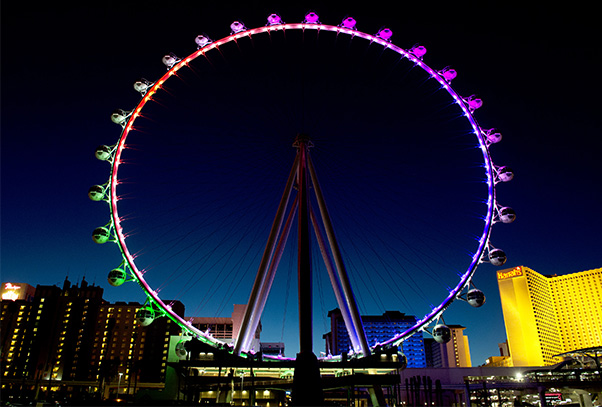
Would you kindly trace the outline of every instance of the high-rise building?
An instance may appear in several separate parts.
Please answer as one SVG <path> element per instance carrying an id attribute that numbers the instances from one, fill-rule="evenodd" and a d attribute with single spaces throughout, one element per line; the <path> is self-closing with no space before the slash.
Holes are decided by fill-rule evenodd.
<path id="1" fill-rule="evenodd" d="M 451 338 L 449 342 L 445 343 L 438 343 L 432 338 L 425 338 L 424 343 L 426 355 L 426 366 L 438 368 L 463 367 L 472 367 L 469 346 L 468 337 L 463 332 L 465 327 L 458 325 L 448 325 L 451 331 Z"/>
<path id="2" fill-rule="evenodd" d="M 511 361 L 513 366 L 544 366 L 556 363 L 560 360 L 553 356 L 569 351 L 602 345 L 602 268 L 564 275 L 545 276 L 523 266 L 498 271 L 497 276 Z"/>
<path id="3" fill-rule="evenodd" d="M 368 343 L 373 345 L 379 342 L 384 342 L 394 336 L 403 332 L 415 324 L 416 320 L 415 316 L 407 315 L 398 311 L 387 311 L 381 315 L 373 315 L 361 316 Z M 323 336 L 326 341 L 326 351 L 334 356 L 344 352 L 348 352 L 351 347 L 350 339 L 340 310 L 338 308 L 329 312 L 328 315 L 331 319 L 331 331 Z M 407 359 L 408 367 L 415 368 L 426 367 L 426 363 L 422 332 L 418 332 L 403 342 L 402 346 L 403 352 Z"/>
<path id="4" fill-rule="evenodd" d="M 136 311 L 141 308 L 141 304 L 134 302 L 104 303 L 100 308 L 96 318 L 96 330 L 92 347 L 90 365 L 94 374 L 92 378 L 102 384 L 108 378 L 120 376 L 123 386 L 120 394 L 127 393 L 134 390 L 139 383 L 161 383 L 165 381 L 170 337 L 181 333 L 181 329 L 168 318 L 158 318 L 151 324 L 145 327 L 141 326 L 136 319 Z M 184 316 L 184 305 L 178 301 L 166 301 L 178 315 Z M 110 391 L 109 387 L 105 386 L 105 398 Z"/>
<path id="5" fill-rule="evenodd" d="M 137 303 L 119 303 L 111 304 L 102 299 L 103 288 L 88 284 L 84 277 L 80 284 L 72 285 L 66 278 L 62 288 L 55 286 L 36 286 L 33 295 L 25 295 L 23 299 L 4 299 L 0 302 L 1 316 L 1 383 L 3 395 L 36 398 L 65 392 L 71 397 L 83 399 L 99 395 L 102 390 L 105 398 L 110 392 L 123 394 L 132 389 L 145 387 L 156 388 L 164 385 L 168 348 L 170 336 L 180 334 L 181 329 L 167 318 L 159 318 L 145 328 L 137 323 L 135 313 L 142 306 Z M 180 315 L 184 315 L 184 305 L 174 300 L 171 307 Z M 26 285 L 12 283 L 11 287 Z M 23 294 L 32 290 L 23 290 Z"/>
<path id="6" fill-rule="evenodd" d="M 95 328 L 94 316 L 102 302 L 103 289 L 87 283 L 84 278 L 79 286 L 72 286 L 66 278 L 62 290 L 55 286 L 37 286 L 32 300 L 2 300 L 2 328 L 4 335 L 2 346 L 3 364 L 3 371 L 2 375 L 3 379 L 23 378 L 51 383 L 62 380 L 88 380 L 90 366 L 87 360 L 82 360 L 81 355 L 89 355 Z"/>

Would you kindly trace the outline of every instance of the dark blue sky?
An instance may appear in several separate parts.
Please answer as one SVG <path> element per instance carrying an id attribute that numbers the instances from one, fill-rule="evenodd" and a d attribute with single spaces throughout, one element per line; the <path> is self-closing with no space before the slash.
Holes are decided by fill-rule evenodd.
<path id="1" fill-rule="evenodd" d="M 230 22 L 239 19 L 251 27 L 263 25 L 268 14 L 278 11 L 286 22 L 300 21 L 313 4 L 297 6 L 178 5 L 150 2 L 131 4 L 103 2 L 66 6 L 47 3 L 36 7 L 2 6 L 2 225 L 1 280 L 39 284 L 60 284 L 67 274 L 73 282 L 83 277 L 104 287 L 106 299 L 142 301 L 141 293 L 110 288 L 105 274 L 119 262 L 118 248 L 93 244 L 90 231 L 108 221 L 108 213 L 86 197 L 87 188 L 108 178 L 108 166 L 92 157 L 96 145 L 115 143 L 120 129 L 108 119 L 114 108 L 133 108 L 139 99 L 131 84 L 141 76 L 156 79 L 165 71 L 159 59 L 168 51 L 184 57 L 195 49 L 193 38 L 204 31 L 215 39 L 228 35 Z M 385 25 L 393 30 L 392 42 L 407 49 L 419 42 L 429 49 L 424 61 L 436 69 L 450 64 L 460 73 L 452 85 L 463 95 L 478 94 L 485 103 L 475 116 L 484 127 L 498 127 L 505 138 L 491 149 L 494 163 L 512 166 L 517 176 L 511 183 L 499 186 L 499 202 L 512 207 L 519 213 L 516 223 L 494 227 L 492 243 L 508 252 L 508 266 L 525 265 L 545 274 L 561 274 L 599 267 L 602 223 L 598 215 L 601 199 L 600 84 L 596 75 L 601 65 L 600 30 L 589 7 L 576 5 L 571 9 L 554 5 L 517 9 L 497 4 L 473 4 L 454 9 L 443 2 L 427 8 L 405 5 L 400 13 L 382 5 L 368 6 L 315 7 L 323 23 L 336 25 L 348 14 L 358 19 L 358 29 L 372 34 Z M 445 321 L 466 325 L 475 364 L 482 364 L 487 356 L 497 354 L 497 343 L 505 339 L 494 268 L 485 264 L 478 272 L 474 282 L 489 295 L 487 304 L 480 310 L 467 309 L 466 304 L 455 304 Z M 357 154 L 379 149 L 376 139 L 363 139 L 364 148 L 339 150 L 341 163 L 357 160 Z M 263 335 L 265 340 L 281 340 L 282 315 Z M 288 280 L 284 277 L 275 284 L 285 293 Z M 220 110 L 217 101 L 227 102 L 227 97 L 205 105 Z M 434 170 L 446 173 L 453 160 Z M 337 106 L 335 118 L 349 111 Z M 451 207 L 462 203 L 446 195 Z M 418 177 L 431 178 L 426 168 Z M 315 88 L 324 89 L 318 76 Z M 243 166 L 235 154 L 228 157 Z M 243 194 L 244 188 L 228 190 Z M 425 234 L 432 239 L 438 230 Z M 277 176 L 272 185 L 280 189 Z M 131 208 L 131 214 L 146 209 Z M 253 127 L 247 119 L 245 130 Z M 347 199 L 342 191 L 335 196 Z M 320 351 L 322 342 L 313 345 Z"/>

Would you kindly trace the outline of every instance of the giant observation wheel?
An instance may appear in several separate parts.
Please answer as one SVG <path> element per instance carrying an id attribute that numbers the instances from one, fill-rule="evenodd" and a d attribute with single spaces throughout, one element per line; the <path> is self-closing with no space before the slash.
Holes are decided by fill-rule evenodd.
<path id="1" fill-rule="evenodd" d="M 419 331 L 426 331 L 442 342 L 449 340 L 449 330 L 442 321 L 442 314 L 457 298 L 477 307 L 485 302 L 484 294 L 472 284 L 479 264 L 503 265 L 507 257 L 490 243 L 492 227 L 497 222 L 510 223 L 516 218 L 513 210 L 496 203 L 496 184 L 513 179 L 511 169 L 493 164 L 489 147 L 502 139 L 497 129 L 480 127 L 474 115 L 483 102 L 475 96 L 463 97 L 450 85 L 457 73 L 453 68 L 433 69 L 422 60 L 427 48 L 419 45 L 406 49 L 391 43 L 392 32 L 384 27 L 373 35 L 358 30 L 354 18 L 346 17 L 339 26 L 320 23 L 317 13 L 309 12 L 302 23 L 284 23 L 277 14 L 270 15 L 266 25 L 250 29 L 240 22 L 232 22 L 230 35 L 215 41 L 205 34 L 196 37 L 197 50 L 183 59 L 169 53 L 162 58 L 167 70 L 157 81 L 137 80 L 134 87 L 142 96 L 133 110 L 116 110 L 110 118 L 123 129 L 116 144 L 99 146 L 95 157 L 111 164 L 109 182 L 91 187 L 89 198 L 109 203 L 111 221 L 93 231 L 95 243 L 115 242 L 119 247 L 124 261 L 108 275 L 112 286 L 134 281 L 145 291 L 146 301 L 136 317 L 143 326 L 164 315 L 205 343 L 245 356 L 253 351 L 249 342 L 257 327 L 290 231 L 290 222 L 301 204 L 288 197 L 300 191 L 300 160 L 308 181 L 309 221 L 314 226 L 317 258 L 322 258 L 352 342 L 352 354 L 367 356 L 377 347 L 396 346 Z M 391 268 L 419 269 L 434 281 L 443 280 L 434 273 L 451 274 L 428 305 L 427 309 L 409 328 L 391 333 L 387 342 L 367 343 L 362 328 L 356 285 L 372 286 L 372 298 L 384 302 L 373 276 L 355 277 L 345 267 L 386 275 L 395 292 L 418 291 L 420 296 L 431 290 L 427 283 L 391 275 Z M 193 326 L 190 320 L 172 311 L 172 300 L 198 282 L 218 291 L 245 286 L 241 262 L 232 256 L 233 250 L 243 251 L 257 271 L 239 337 L 230 345 Z M 461 266 L 444 264 L 445 252 L 435 248 L 431 254 L 416 242 L 432 238 L 421 233 L 424 226 L 453 218 L 469 203 L 476 205 L 461 219 L 472 219 L 470 233 L 453 222 L 448 228 L 467 238 Z M 367 214 L 385 214 L 373 246 L 363 251 L 350 236 L 371 237 L 358 229 L 377 224 Z M 435 107 L 433 116 L 420 116 L 421 100 L 399 106 L 397 95 L 419 90 Z M 226 259 L 219 268 L 237 270 L 238 274 L 202 283 L 218 264 L 207 261 L 211 256 Z M 427 206 L 438 202 L 422 224 L 414 225 L 410 205 Z M 295 159 L 276 149 L 267 157 L 260 154 L 284 132 L 282 145 L 298 153 Z M 266 195 L 272 204 L 261 201 L 227 212 L 224 206 L 244 194 L 244 202 Z M 244 118 L 223 119 L 219 112 L 244 111 L 259 109 Z M 290 75 L 277 80 L 274 73 L 264 73 L 266 60 L 278 71 L 290 70 Z M 337 216 L 339 208 L 353 208 L 367 202 L 358 214 Z M 470 156 L 465 173 L 455 168 L 464 152 Z M 354 138 L 353 133 L 365 123 L 375 132 Z M 380 270 L 366 263 L 365 252 L 373 253 L 373 261 L 384 264 Z M 455 238 L 443 235 L 431 240 L 444 241 L 455 251 Z M 320 52 L 322 43 L 338 50 L 331 58 Z M 267 226 L 264 234 L 255 234 L 254 217 Z M 212 194 L 220 198 L 194 206 L 194 200 Z M 243 192 L 236 192 L 237 185 L 249 185 L 257 178 L 264 180 Z M 224 229 L 234 242 L 228 250 L 222 246 Z M 391 139 L 405 138 L 398 149 L 386 147 Z M 156 129 L 161 129 L 155 146 L 146 148 Z M 252 214 L 253 210 L 265 207 L 271 218 Z M 245 93 L 246 85 L 264 82 L 263 87 Z M 259 156 L 253 171 L 244 159 Z M 166 138 L 178 152 L 162 155 L 167 148 Z M 418 232 L 407 240 L 395 237 L 413 230 Z M 190 214 L 173 222 L 167 219 L 175 213 Z M 223 129 L 244 122 L 245 131 Z M 329 104 L 347 106 L 324 114 Z M 198 172 L 179 166 L 185 163 L 203 168 Z M 234 86 L 219 93 L 220 80 Z M 196 98 L 212 102 L 197 106 L 189 104 Z M 406 185 L 406 179 L 417 179 L 415 191 Z M 381 70 L 375 75 L 356 75 L 368 69 Z M 239 151 L 220 157 L 225 146 Z M 342 86 L 329 90 L 336 78 L 342 78 Z M 151 241 L 135 242 L 147 233 L 153 235 Z M 187 174 L 181 183 L 171 170 Z M 274 162 L 281 162 L 286 171 L 271 168 Z M 412 125 L 401 112 L 420 121 Z M 358 222 L 354 226 L 344 227 L 347 218 Z M 377 91 L 388 95 L 368 93 L 378 81 Z M 463 189 L 466 185 L 478 192 L 473 196 Z M 437 139 L 444 129 L 449 132 L 442 142 Z M 171 175 L 159 182 L 155 173 Z M 338 172 L 342 173 L 331 183 L 326 179 Z M 361 104 L 354 97 L 373 97 Z M 372 155 L 373 159 L 365 164 L 359 158 Z M 434 193 L 416 197 L 429 187 Z M 420 175 L 437 165 L 431 176 Z M 288 44 L 296 42 L 297 51 L 291 52 Z M 324 82 L 316 73 L 327 70 Z M 366 177 L 367 193 L 359 187 Z M 194 126 L 182 126 L 184 119 L 193 122 Z M 386 161 L 379 173 L 371 170 Z M 335 162 L 344 163 L 345 167 L 327 166 Z M 404 169 L 398 172 L 393 167 L 400 162 Z M 167 189 L 175 185 L 182 186 L 177 192 Z M 173 291 L 162 286 L 171 280 Z M 413 154 L 422 147 L 426 155 Z M 289 116 L 281 110 L 297 110 Z M 408 212 L 408 218 L 392 225 Z M 428 128 L 422 135 L 419 123 Z M 465 175 L 473 179 L 455 181 Z M 202 246 L 213 241 L 210 250 Z M 362 155 L 352 155 L 355 147 Z M 254 244 L 262 240 L 260 251 Z M 281 175 L 268 181 L 275 172 Z M 307 55 L 317 49 L 316 57 Z M 221 72 L 233 74 L 226 79 Z M 230 160 L 223 166 L 217 161 Z M 194 234 L 201 235 L 194 244 Z"/>

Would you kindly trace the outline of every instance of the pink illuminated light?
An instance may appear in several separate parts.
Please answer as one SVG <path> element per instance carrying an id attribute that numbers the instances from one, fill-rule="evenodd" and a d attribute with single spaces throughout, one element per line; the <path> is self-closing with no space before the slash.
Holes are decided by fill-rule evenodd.
<path id="1" fill-rule="evenodd" d="M 282 20 L 280 16 L 276 14 L 271 14 L 268 18 L 268 23 L 271 27 L 271 25 L 275 25 L 282 24 Z"/>
<path id="2" fill-rule="evenodd" d="M 451 82 L 457 75 L 457 74 L 456 70 L 449 68 L 445 68 L 442 72 L 441 70 L 441 74 L 443 77 L 447 82 Z"/>
<path id="3" fill-rule="evenodd" d="M 314 12 L 309 12 L 305 17 L 305 23 L 312 24 L 319 24 L 319 16 Z"/>
<path id="4" fill-rule="evenodd" d="M 230 26 L 232 33 L 238 33 L 246 30 L 246 28 L 243 23 L 242 23 L 238 21 L 234 21 Z"/>
<path id="5" fill-rule="evenodd" d="M 390 41 L 390 40 L 392 36 L 392 32 L 391 30 L 387 28 L 382 28 L 384 29 L 379 30 L 376 36 L 386 41 Z"/>
<path id="6" fill-rule="evenodd" d="M 341 24 L 342 27 L 353 30 L 356 28 L 356 21 L 355 19 L 351 17 L 346 17 Z"/>
<path id="7" fill-rule="evenodd" d="M 425 47 L 423 46 L 415 46 L 409 51 L 411 52 L 419 58 L 421 58 L 425 55 L 427 51 Z"/>

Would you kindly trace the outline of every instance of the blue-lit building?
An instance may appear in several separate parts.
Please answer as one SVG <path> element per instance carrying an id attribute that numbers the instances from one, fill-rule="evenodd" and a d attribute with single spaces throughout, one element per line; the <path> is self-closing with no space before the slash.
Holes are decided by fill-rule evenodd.
<path id="1" fill-rule="evenodd" d="M 411 315 L 407 315 L 398 311 L 387 311 L 381 315 L 371 315 L 361 316 L 369 345 L 373 345 L 378 342 L 383 342 L 398 334 L 403 332 L 412 326 L 416 323 L 416 317 Z M 341 312 L 338 308 L 328 312 L 331 322 L 331 331 L 323 336 L 326 341 L 326 352 L 333 355 L 337 355 L 348 351 L 351 347 L 350 341 Z M 418 332 L 402 343 L 402 348 L 408 362 L 408 368 L 422 368 L 426 367 L 426 361 L 423 337 L 422 332 Z"/>

